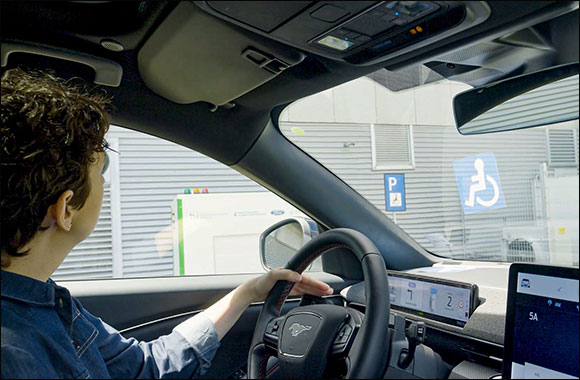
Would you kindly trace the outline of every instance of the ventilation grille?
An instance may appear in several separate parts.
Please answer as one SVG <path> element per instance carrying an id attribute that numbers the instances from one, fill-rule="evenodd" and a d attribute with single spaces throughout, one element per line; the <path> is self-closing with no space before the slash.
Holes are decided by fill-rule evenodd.
<path id="1" fill-rule="evenodd" d="M 574 167 L 578 166 L 578 132 L 574 129 L 547 129 L 548 139 L 549 165 L 552 167 Z"/>
<path id="2" fill-rule="evenodd" d="M 412 145 L 412 127 L 405 125 L 374 125 L 372 128 L 372 143 L 373 159 L 373 170 L 394 169 L 414 169 L 414 161 Z"/>

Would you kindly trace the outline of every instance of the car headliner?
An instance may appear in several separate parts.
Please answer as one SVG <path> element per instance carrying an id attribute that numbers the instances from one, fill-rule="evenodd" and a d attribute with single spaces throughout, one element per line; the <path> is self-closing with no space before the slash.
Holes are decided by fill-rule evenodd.
<path id="1" fill-rule="evenodd" d="M 159 24 L 177 4 L 173 2 L 86 2 L 82 1 L 62 2 L 25 2 L 3 1 L 1 5 L 2 41 L 21 41 L 45 44 L 112 59 L 123 67 L 123 78 L 119 87 L 104 87 L 106 92 L 113 96 L 115 109 L 112 113 L 112 123 L 155 135 L 179 143 L 230 165 L 239 161 L 257 139 L 269 120 L 272 109 L 370 73 L 384 67 L 395 70 L 427 61 L 432 57 L 460 47 L 526 27 L 538 21 L 537 17 L 564 6 L 562 2 L 489 2 L 492 13 L 486 22 L 426 47 L 378 64 L 367 66 L 358 66 L 310 54 L 299 64 L 286 70 L 268 82 L 234 100 L 236 106 L 230 110 L 222 107 L 211 113 L 209 103 L 177 104 L 158 95 L 147 87 L 140 76 L 137 65 L 138 50 Z M 24 54 L 12 54 L 8 67 L 23 64 L 29 67 L 50 67 L 63 77 L 81 76 L 91 81 L 93 72 L 75 63 Z M 112 52 L 105 49 L 99 43 L 103 37 L 116 39 L 126 47 L 123 52 Z M 239 27 L 231 25 L 233 34 Z M 524 67 L 519 72 L 531 69 Z M 548 62 L 549 66 L 559 62 Z"/>

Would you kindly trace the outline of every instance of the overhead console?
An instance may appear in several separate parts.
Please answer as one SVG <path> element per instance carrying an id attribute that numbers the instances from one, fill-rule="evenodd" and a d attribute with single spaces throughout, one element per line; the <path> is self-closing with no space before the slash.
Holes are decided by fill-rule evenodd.
<path id="1" fill-rule="evenodd" d="M 366 65 L 389 59 L 405 53 L 411 49 L 429 44 L 486 21 L 491 11 L 485 2 L 435 1 L 359 1 L 355 2 L 339 1 L 314 2 L 310 1 L 282 2 L 262 2 L 200 1 L 195 3 L 205 10 L 221 18 L 255 32 L 306 51 L 334 59 L 343 60 L 353 64 Z"/>

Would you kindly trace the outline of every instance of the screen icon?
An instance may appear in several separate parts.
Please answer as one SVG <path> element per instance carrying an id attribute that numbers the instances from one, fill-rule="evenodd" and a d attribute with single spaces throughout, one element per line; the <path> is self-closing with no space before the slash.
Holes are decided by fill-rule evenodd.
<path id="1" fill-rule="evenodd" d="M 531 286 L 530 280 L 525 278 L 523 279 L 522 279 L 521 283 L 521 287 L 524 288 L 530 288 Z"/>
<path id="2" fill-rule="evenodd" d="M 430 295 L 431 293 L 430 300 L 430 310 L 435 312 L 437 293 L 437 289 L 435 288 L 430 288 Z"/>
<path id="3" fill-rule="evenodd" d="M 550 298 L 547 302 L 549 306 L 552 306 L 553 302 Z"/>

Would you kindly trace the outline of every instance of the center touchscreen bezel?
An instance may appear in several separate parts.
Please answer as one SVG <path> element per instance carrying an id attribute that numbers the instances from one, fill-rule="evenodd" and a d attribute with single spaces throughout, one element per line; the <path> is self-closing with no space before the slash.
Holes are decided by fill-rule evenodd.
<path id="1" fill-rule="evenodd" d="M 468 320 L 472 315 L 479 303 L 479 290 L 476 284 L 467 283 L 443 279 L 435 278 L 428 276 L 419 275 L 400 272 L 387 270 L 388 276 L 391 277 L 396 277 L 436 284 L 470 290 L 470 303 L 468 313 L 469 313 Z M 391 304 L 392 309 L 436 321 L 452 325 L 458 327 L 463 328 L 467 322 L 462 320 L 445 317 L 439 315 Z M 389 290 L 389 297 L 390 295 L 390 288 Z"/>
<path id="2" fill-rule="evenodd" d="M 564 267 L 548 265 L 543 265 L 519 263 L 510 264 L 507 298 L 506 313 L 506 320 L 504 336 L 504 355 L 502 365 L 502 379 L 511 379 L 511 373 L 513 361 L 514 340 L 516 309 L 516 301 L 518 286 L 518 274 L 522 273 L 552 277 L 579 280 L 578 267 Z"/>

